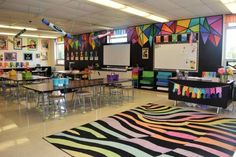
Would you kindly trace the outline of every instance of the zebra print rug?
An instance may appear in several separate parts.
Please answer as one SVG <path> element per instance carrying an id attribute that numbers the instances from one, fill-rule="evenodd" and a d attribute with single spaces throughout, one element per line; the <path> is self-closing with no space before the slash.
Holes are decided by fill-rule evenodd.
<path id="1" fill-rule="evenodd" d="M 177 107 L 162 106 L 155 104 L 148 104 L 143 106 L 105 118 L 56 134 L 45 137 L 44 139 L 58 148 L 72 156 L 81 157 L 89 157 L 93 156 L 98 157 L 151 157 L 155 156 L 162 157 L 182 156 L 193 157 L 199 157 L 204 156 L 211 157 L 218 156 L 223 157 L 232 156 L 236 150 L 236 119 L 224 117 L 219 115 L 200 112 L 194 110 Z"/>

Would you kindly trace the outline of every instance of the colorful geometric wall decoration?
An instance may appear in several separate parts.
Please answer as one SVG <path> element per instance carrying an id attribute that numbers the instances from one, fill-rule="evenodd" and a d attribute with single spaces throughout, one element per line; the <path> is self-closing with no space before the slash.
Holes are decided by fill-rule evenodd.
<path id="1" fill-rule="evenodd" d="M 204 17 L 200 18 L 200 30 L 202 39 L 205 45 L 208 40 L 216 46 L 219 44 L 222 37 L 222 30 L 223 16 L 219 15 L 221 16 L 216 16 Z"/>
<path id="2" fill-rule="evenodd" d="M 154 34 L 153 27 L 152 25 L 140 25 L 142 26 L 132 27 L 128 27 L 126 31 L 127 33 L 128 38 L 128 42 L 132 42 L 133 44 L 138 43 L 139 43 L 139 45 L 143 47 L 143 45 L 147 43 L 149 40 L 150 45 L 152 45 L 153 41 Z"/>
<path id="3" fill-rule="evenodd" d="M 208 40 L 216 46 L 220 43 L 222 36 L 222 30 L 223 16 L 219 15 L 221 16 L 216 16 L 197 18 L 188 19 L 172 21 L 164 23 L 146 24 L 144 25 L 128 27 L 127 29 L 122 29 L 114 30 L 112 34 L 120 34 L 127 33 L 128 41 L 134 44 L 138 43 L 142 48 L 148 41 L 151 47 L 154 39 L 160 39 L 155 37 L 157 36 L 166 35 L 181 34 L 192 33 L 190 32 L 196 33 L 200 33 L 204 43 L 205 44 Z M 90 45 L 93 51 L 102 44 L 106 44 L 106 37 L 93 39 L 92 37 L 101 34 L 107 33 L 107 31 L 101 31 L 97 32 L 81 34 L 73 39 L 65 38 L 64 42 L 65 44 L 65 49 L 69 51 L 70 47 L 75 49 L 83 51 L 89 47 Z M 176 39 L 173 39 L 173 42 L 176 42 Z"/>

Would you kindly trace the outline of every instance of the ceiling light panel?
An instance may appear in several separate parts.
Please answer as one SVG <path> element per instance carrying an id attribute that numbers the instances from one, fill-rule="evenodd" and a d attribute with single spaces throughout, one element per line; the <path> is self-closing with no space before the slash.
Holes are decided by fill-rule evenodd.
<path id="1" fill-rule="evenodd" d="M 136 15 L 142 17 L 155 21 L 160 22 L 167 22 L 168 20 L 164 18 L 157 16 L 141 10 L 139 9 L 134 8 L 127 5 L 122 4 L 111 0 L 88 0 L 88 1 L 98 4 L 112 8 L 122 10 L 120 11 L 126 12 L 130 14 Z"/>

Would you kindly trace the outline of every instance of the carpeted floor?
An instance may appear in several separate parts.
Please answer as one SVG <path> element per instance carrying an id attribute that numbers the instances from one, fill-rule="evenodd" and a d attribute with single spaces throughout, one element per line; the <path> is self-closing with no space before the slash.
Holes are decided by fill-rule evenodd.
<path id="1" fill-rule="evenodd" d="M 151 157 L 155 156 L 166 157 L 179 156 L 198 157 L 205 156 L 210 157 L 219 156 L 221 157 L 232 156 L 236 150 L 236 119 L 221 116 L 178 107 L 163 106 L 155 104 L 149 104 L 127 111 L 99 120 L 56 134 L 44 138 L 45 140 L 72 156 L 85 157 L 89 156 L 102 157 L 128 157 L 132 156 L 139 157 Z"/>

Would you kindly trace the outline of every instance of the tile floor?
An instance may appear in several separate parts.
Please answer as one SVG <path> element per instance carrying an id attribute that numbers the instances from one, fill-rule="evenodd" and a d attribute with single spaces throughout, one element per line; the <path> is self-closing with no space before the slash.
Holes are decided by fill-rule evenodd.
<path id="1" fill-rule="evenodd" d="M 28 108 L 25 101 L 21 101 L 20 104 L 15 101 L 11 100 L 6 101 L 6 98 L 0 96 L 0 156 L 3 157 L 53 157 L 68 157 L 68 155 L 45 141 L 41 138 L 43 137 L 87 123 L 123 111 L 148 103 L 155 103 L 165 105 L 173 105 L 173 101 L 168 100 L 167 93 L 157 92 L 145 90 L 135 90 L 135 96 L 134 101 L 125 102 L 121 105 L 104 106 L 89 112 L 82 114 L 82 109 L 78 108 L 76 112 L 69 111 L 68 115 L 61 119 L 57 118 L 44 121 L 42 119 L 42 115 L 34 108 L 32 103 L 30 108 Z M 221 111 L 221 113 L 234 116 L 234 112 L 225 111 Z M 212 112 L 216 112 L 215 108 L 210 111 Z"/>

